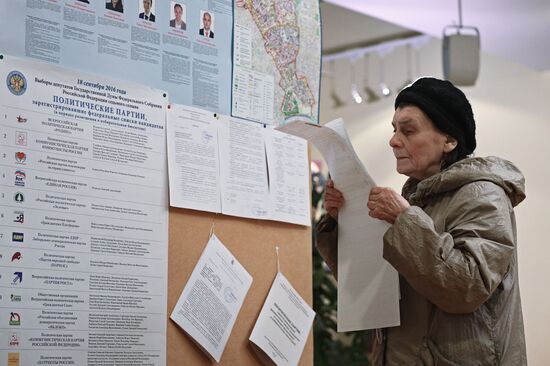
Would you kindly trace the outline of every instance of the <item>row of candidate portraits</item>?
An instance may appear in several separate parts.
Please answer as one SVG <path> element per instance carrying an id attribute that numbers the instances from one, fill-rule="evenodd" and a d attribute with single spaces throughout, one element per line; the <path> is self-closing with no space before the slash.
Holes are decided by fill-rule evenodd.
<path id="1" fill-rule="evenodd" d="M 169 22 L 169 26 L 181 30 L 186 30 L 186 5 L 171 0 L 171 7 L 170 11 L 171 15 Z M 200 17 L 202 22 L 202 26 L 199 30 L 199 35 L 209 38 L 214 38 L 214 34 L 213 30 L 214 24 L 214 18 L 212 12 L 201 10 Z M 153 0 L 142 0 L 139 6 L 139 12 L 138 17 L 151 22 L 155 22 L 156 18 L 154 12 Z M 122 13 L 124 12 L 123 0 L 108 0 L 105 4 L 106 9 Z M 90 3 L 90 0 L 77 0 L 86 3 Z"/>

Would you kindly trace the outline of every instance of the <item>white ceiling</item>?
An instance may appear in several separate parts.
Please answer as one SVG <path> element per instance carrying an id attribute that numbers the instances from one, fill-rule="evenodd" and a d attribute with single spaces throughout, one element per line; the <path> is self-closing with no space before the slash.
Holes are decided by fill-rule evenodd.
<path id="1" fill-rule="evenodd" d="M 537 70 L 550 70 L 550 0 L 463 0 L 462 5 L 463 26 L 476 26 L 480 30 L 482 50 Z M 441 38 L 443 28 L 448 25 L 458 25 L 458 0 L 324 0 L 330 3 L 395 24 L 395 25 L 414 30 L 436 37 Z M 364 30 L 360 30 L 361 20 L 350 22 L 342 19 L 339 23 L 339 33 L 346 32 L 352 40 L 356 33 L 367 35 L 375 25 L 367 24 Z M 342 12 L 333 6 L 324 6 L 323 22 L 328 21 L 328 13 L 333 11 Z M 328 46 L 335 39 L 328 39 L 322 43 Z M 333 37 L 325 32 L 323 36 Z"/>

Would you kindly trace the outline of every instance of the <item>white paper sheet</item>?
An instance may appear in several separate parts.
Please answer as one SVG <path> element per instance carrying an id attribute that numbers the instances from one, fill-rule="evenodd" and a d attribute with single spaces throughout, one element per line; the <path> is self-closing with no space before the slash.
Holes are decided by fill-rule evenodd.
<path id="1" fill-rule="evenodd" d="M 217 120 L 212 112 L 181 105 L 172 105 L 167 114 L 168 161 L 170 181 L 170 202 L 171 206 L 214 212 L 221 212 L 220 191 Z"/>
<path id="2" fill-rule="evenodd" d="M 215 361 L 219 362 L 236 319 L 253 279 L 250 275 L 216 236 L 212 235 L 180 297 L 170 317 Z"/>
<path id="3" fill-rule="evenodd" d="M 383 235 L 389 226 L 386 222 L 369 217 L 367 205 L 370 190 L 375 184 L 354 151 L 345 130 L 343 121 L 339 119 L 322 126 L 298 121 L 291 122 L 279 130 L 304 138 L 313 143 L 325 158 L 335 185 L 344 195 L 346 203 L 339 213 L 338 236 L 338 331 L 349 331 L 394 326 L 399 325 L 399 298 L 398 275 L 394 268 L 382 258 L 383 244 Z"/>
<path id="4" fill-rule="evenodd" d="M 265 129 L 265 140 L 269 174 L 270 207 L 271 219 L 309 226 L 311 225 L 310 181 L 307 142 L 301 138 L 275 130 L 269 127 Z"/>
<path id="5" fill-rule="evenodd" d="M 265 365 L 274 363 L 279 366 L 288 366 L 297 365 L 301 356 L 314 319 L 315 313 L 292 286 L 286 277 L 279 271 L 274 281 L 257 320 L 249 340 L 262 351 L 257 354 Z"/>
<path id="6" fill-rule="evenodd" d="M 242 217 L 260 219 L 269 219 L 269 193 L 265 147 L 263 133 L 263 125 L 248 122 L 240 119 L 222 116 L 219 125 L 221 189 L 222 195 L 222 213 Z"/>
<path id="7" fill-rule="evenodd" d="M 110 364 L 131 354 L 134 364 L 165 365 L 167 297 L 168 218 L 165 119 L 167 99 L 160 90 L 5 55 L 0 61 L 0 127 L 0 239 L 4 255 L 0 269 L 0 307 L 5 309 L 2 327 L 1 364 L 5 363 L 8 332 L 12 341 L 10 352 L 20 355 L 20 365 L 60 364 L 81 365 Z"/>

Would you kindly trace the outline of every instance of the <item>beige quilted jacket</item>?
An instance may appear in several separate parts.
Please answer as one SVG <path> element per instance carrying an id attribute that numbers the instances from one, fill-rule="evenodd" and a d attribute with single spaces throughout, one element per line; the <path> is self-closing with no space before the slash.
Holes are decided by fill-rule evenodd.
<path id="1" fill-rule="evenodd" d="M 384 258 L 396 268 L 400 275 L 401 298 L 400 302 L 401 326 L 383 330 L 384 338 L 374 346 L 373 365 L 422 365 L 453 366 L 484 365 L 521 366 L 527 364 L 520 296 L 518 284 L 516 225 L 513 208 L 525 198 L 523 174 L 509 162 L 495 157 L 463 159 L 443 171 L 420 182 L 409 179 L 403 189 L 403 196 L 412 204 L 397 219 L 384 235 Z M 317 247 L 335 272 L 336 256 L 337 224 L 327 215 L 317 227 Z"/>

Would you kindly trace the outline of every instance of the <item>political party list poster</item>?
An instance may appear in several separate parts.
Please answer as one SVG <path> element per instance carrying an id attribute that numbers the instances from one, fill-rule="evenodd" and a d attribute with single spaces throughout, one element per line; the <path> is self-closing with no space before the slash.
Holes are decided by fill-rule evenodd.
<path id="1" fill-rule="evenodd" d="M 119 79 L 156 87 L 169 92 L 173 102 L 201 108 L 218 113 L 229 114 L 231 105 L 233 14 L 232 0 L 158 1 L 128 0 L 22 0 L 18 1 L 0 1 L 1 51 L 16 56 L 24 56 L 84 71 L 98 73 Z"/>
<path id="2" fill-rule="evenodd" d="M 159 90 L 69 71 L 52 65 L 5 56 L 0 59 L 0 279 L 0 365 L 139 365 L 165 365 L 166 327 L 168 212 L 166 175 L 165 116 L 168 97 Z"/>

